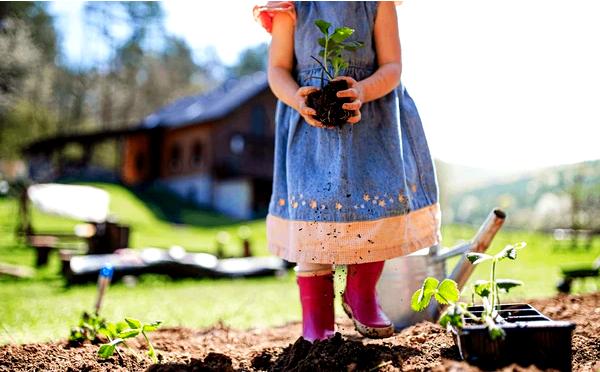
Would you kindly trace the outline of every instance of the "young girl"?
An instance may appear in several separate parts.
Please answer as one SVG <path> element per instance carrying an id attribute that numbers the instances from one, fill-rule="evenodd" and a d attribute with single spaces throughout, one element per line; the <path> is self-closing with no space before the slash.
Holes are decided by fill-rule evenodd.
<path id="1" fill-rule="evenodd" d="M 378 303 L 375 289 L 386 259 L 401 256 L 438 243 L 439 211 L 435 173 L 422 127 L 415 105 L 401 83 L 401 53 L 394 2 L 272 2 L 265 6 L 255 8 L 255 16 L 273 36 L 269 52 L 268 75 L 270 87 L 279 100 L 276 115 L 276 137 L 273 191 L 267 219 L 267 233 L 270 250 L 275 254 L 297 264 L 297 280 L 302 308 L 303 338 L 312 341 L 326 338 L 334 334 L 334 297 L 332 265 L 347 265 L 346 287 L 342 295 L 343 309 L 353 321 L 358 332 L 367 337 L 380 338 L 391 336 L 395 330 Z M 321 67 L 310 56 L 318 57 L 320 48 L 317 41 L 322 35 L 314 23 L 319 19 L 332 23 L 331 29 L 346 26 L 356 30 L 350 39 L 364 42 L 364 47 L 344 55 L 350 66 L 340 74 L 349 84 L 349 89 L 337 93 L 338 97 L 349 97 L 353 102 L 344 104 L 343 108 L 352 112 L 347 124 L 339 128 L 326 128 L 312 116 L 317 113 L 306 105 L 306 96 L 320 86 Z"/>

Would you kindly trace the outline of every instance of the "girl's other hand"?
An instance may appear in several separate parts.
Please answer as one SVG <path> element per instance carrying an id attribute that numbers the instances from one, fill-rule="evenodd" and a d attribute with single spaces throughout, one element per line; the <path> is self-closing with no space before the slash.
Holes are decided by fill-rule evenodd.
<path id="1" fill-rule="evenodd" d="M 351 111 L 355 114 L 346 121 L 351 124 L 357 124 L 361 119 L 361 114 L 360 109 L 362 105 L 363 99 L 363 92 L 361 87 L 356 80 L 350 77 L 346 76 L 338 76 L 333 80 L 345 80 L 348 84 L 349 88 L 345 90 L 337 92 L 337 97 L 343 98 L 344 97 L 351 98 L 353 102 L 346 103 L 342 105 L 342 108 L 349 111 Z"/>
<path id="2" fill-rule="evenodd" d="M 297 110 L 307 123 L 312 126 L 320 128 L 326 127 L 320 122 L 313 117 L 316 115 L 316 111 L 306 105 L 306 99 L 309 94 L 315 91 L 320 90 L 316 87 L 312 86 L 304 86 L 306 87 L 301 87 L 297 90 L 296 94 Z"/>

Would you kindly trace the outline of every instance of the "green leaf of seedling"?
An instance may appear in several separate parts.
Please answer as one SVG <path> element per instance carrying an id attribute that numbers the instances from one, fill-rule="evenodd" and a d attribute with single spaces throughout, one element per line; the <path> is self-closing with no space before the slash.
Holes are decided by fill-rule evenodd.
<path id="1" fill-rule="evenodd" d="M 359 41 L 348 41 L 350 42 L 345 42 L 341 44 L 344 49 L 350 51 L 355 51 L 360 48 L 364 46 L 364 43 Z"/>
<path id="2" fill-rule="evenodd" d="M 490 255 L 484 253 L 474 252 L 468 252 L 466 256 L 469 261 L 474 265 L 476 265 L 485 261 L 493 259 L 494 257 Z"/>
<path id="3" fill-rule="evenodd" d="M 436 280 L 438 279 L 431 277 L 429 277 L 424 280 L 422 288 L 423 289 L 425 293 L 432 293 L 435 291 L 439 284 L 439 280 Z"/>
<path id="4" fill-rule="evenodd" d="M 320 19 L 315 21 L 315 24 L 320 30 L 323 34 L 328 35 L 329 33 L 329 28 L 331 25 L 330 23 Z"/>
<path id="5" fill-rule="evenodd" d="M 441 316 L 439 320 L 439 323 L 442 327 L 447 328 L 451 320 L 451 315 L 446 312 L 444 312 Z"/>
<path id="6" fill-rule="evenodd" d="M 436 278 L 429 277 L 424 280 L 422 288 L 421 288 L 414 293 L 411 299 L 411 308 L 415 311 L 422 311 L 427 308 L 430 302 L 432 296 L 435 292 L 439 282 Z"/>
<path id="7" fill-rule="evenodd" d="M 419 312 L 424 310 L 428 305 L 431 297 L 431 295 L 430 294 L 426 299 L 423 293 L 424 293 L 422 288 L 416 291 L 413 295 L 411 299 L 411 308 L 415 311 Z"/>
<path id="8" fill-rule="evenodd" d="M 104 324 L 104 326 L 99 329 L 99 332 L 110 339 L 113 339 L 118 337 L 118 332 L 116 324 L 111 322 L 108 322 Z"/>
<path id="9" fill-rule="evenodd" d="M 332 40 L 337 43 L 341 43 L 354 33 L 354 29 L 352 29 L 348 27 L 340 27 L 342 28 L 337 28 L 331 36 Z"/>
<path id="10" fill-rule="evenodd" d="M 326 43 L 326 39 L 323 37 L 324 38 L 319 38 L 318 40 L 318 44 L 322 47 L 324 48 Z"/>
<path id="11" fill-rule="evenodd" d="M 72 329 L 69 337 L 69 341 L 75 341 L 73 342 L 82 341 L 86 339 L 86 338 L 83 334 L 79 328 L 75 328 L 73 329 Z"/>
<path id="12" fill-rule="evenodd" d="M 132 318 L 125 318 L 126 323 L 128 324 L 130 328 L 135 329 L 140 329 L 142 328 L 142 324 L 139 320 Z"/>
<path id="13" fill-rule="evenodd" d="M 115 327 L 116 333 L 118 333 L 128 328 L 132 328 L 131 327 L 127 322 L 123 321 L 120 321 L 115 323 Z"/>
<path id="14" fill-rule="evenodd" d="M 115 346 L 110 344 L 105 344 L 101 345 L 98 351 L 98 356 L 105 359 L 110 357 L 114 354 L 115 350 Z"/>
<path id="15" fill-rule="evenodd" d="M 502 292 L 507 293 L 513 288 L 519 286 L 523 285 L 523 282 L 518 280 L 508 279 L 497 279 L 496 282 L 497 286 Z"/>
<path id="16" fill-rule="evenodd" d="M 118 337 L 124 339 L 131 338 L 135 337 L 140 334 L 141 330 L 139 328 L 137 329 L 126 329 L 118 333 Z"/>
<path id="17" fill-rule="evenodd" d="M 488 328 L 489 334 L 492 340 L 503 339 L 504 339 L 505 335 L 505 331 L 497 325 L 493 324 L 495 325 L 489 325 Z"/>
<path id="18" fill-rule="evenodd" d="M 439 324 L 443 327 L 447 329 L 454 327 L 459 329 L 463 327 L 462 311 L 459 306 L 454 305 L 450 305 L 446 311 L 442 314 L 439 320 Z"/>
<path id="19" fill-rule="evenodd" d="M 160 321 L 156 321 L 149 324 L 144 324 L 143 327 L 143 331 L 146 332 L 150 332 L 154 331 L 159 327 L 162 322 Z"/>
<path id="20" fill-rule="evenodd" d="M 435 293 L 435 297 L 438 302 L 442 304 L 447 304 L 450 302 L 454 302 L 458 301 L 460 293 L 456 282 L 450 279 L 444 279 L 439 285 Z"/>
<path id="21" fill-rule="evenodd" d="M 523 242 L 519 242 L 519 243 L 508 245 L 502 250 L 497 254 L 496 253 L 495 258 L 500 259 L 500 260 L 506 258 L 513 260 L 515 260 L 517 255 L 517 250 L 519 250 L 525 247 L 527 243 Z"/>
<path id="22" fill-rule="evenodd" d="M 486 280 L 477 280 L 473 285 L 473 292 L 475 292 L 478 296 L 483 297 L 488 297 L 490 294 L 490 282 Z"/>
<path id="23" fill-rule="evenodd" d="M 513 260 L 517 259 L 516 258 L 517 252 L 515 248 L 511 246 L 508 246 L 505 248 L 496 255 L 495 258 L 499 259 L 499 260 L 507 258 Z"/>
<path id="24" fill-rule="evenodd" d="M 123 342 L 123 340 L 119 338 L 113 340 L 109 343 L 101 345 L 98 351 L 98 355 L 102 358 L 106 359 L 113 355 L 118 344 Z"/>

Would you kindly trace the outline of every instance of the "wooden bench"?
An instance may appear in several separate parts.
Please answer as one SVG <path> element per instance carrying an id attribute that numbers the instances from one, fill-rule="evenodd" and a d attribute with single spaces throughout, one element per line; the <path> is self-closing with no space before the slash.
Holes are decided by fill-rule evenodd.
<path id="1" fill-rule="evenodd" d="M 72 235 L 67 236 L 66 234 L 50 235 L 34 234 L 36 235 L 27 235 L 26 238 L 27 245 L 28 245 L 36 250 L 36 267 L 39 267 L 47 265 L 50 253 L 54 251 L 67 249 L 75 251 L 80 250 L 80 246 L 86 244 L 82 242 L 71 242 L 69 243 L 61 240 L 61 238 L 76 238 L 80 241 L 79 237 Z"/>

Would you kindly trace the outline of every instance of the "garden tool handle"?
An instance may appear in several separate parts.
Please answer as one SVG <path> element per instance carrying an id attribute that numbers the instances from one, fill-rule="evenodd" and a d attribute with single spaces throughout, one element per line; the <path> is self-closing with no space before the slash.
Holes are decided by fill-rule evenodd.
<path id="1" fill-rule="evenodd" d="M 101 307 L 106 290 L 109 285 L 113 275 L 114 271 L 112 265 L 105 265 L 100 271 L 99 273 L 97 287 L 97 297 L 95 307 L 95 314 L 98 315 Z"/>
<path id="2" fill-rule="evenodd" d="M 481 253 L 487 250 L 496 234 L 502 226 L 507 215 L 500 209 L 494 209 L 488 216 L 478 231 L 470 244 L 470 249 L 466 250 L 465 254 L 457 264 L 450 276 L 450 278 L 457 282 L 459 289 L 462 288 L 467 281 L 474 268 L 470 263 L 466 257 L 466 252 L 477 252 Z"/>

